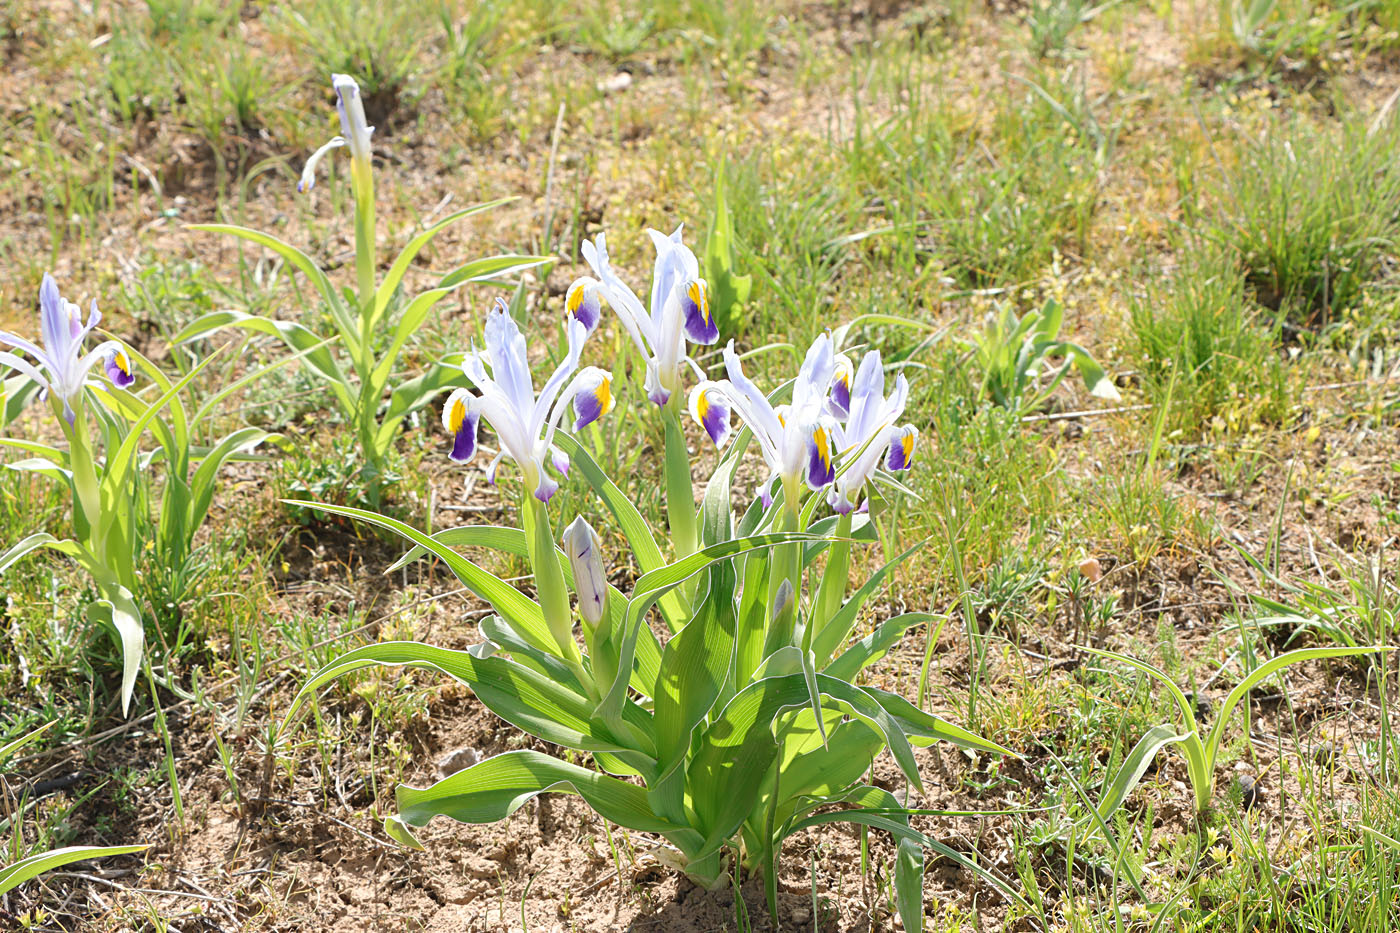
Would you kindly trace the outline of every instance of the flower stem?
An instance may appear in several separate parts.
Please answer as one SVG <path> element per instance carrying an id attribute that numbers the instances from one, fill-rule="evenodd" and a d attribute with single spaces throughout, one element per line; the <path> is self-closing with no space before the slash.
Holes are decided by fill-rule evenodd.
<path id="1" fill-rule="evenodd" d="M 572 667 L 587 687 L 593 681 L 582 668 L 580 654 L 573 636 L 573 617 L 558 552 L 555 547 L 549 520 L 545 504 L 525 491 L 521 510 L 531 564 L 535 579 L 538 599 L 544 618 L 559 651 L 559 657 Z"/>
<path id="2" fill-rule="evenodd" d="M 668 521 L 676 559 L 692 555 L 698 547 L 698 532 L 690 460 L 680 414 L 680 392 L 674 393 L 662 412 L 665 425 L 665 475 Z"/>

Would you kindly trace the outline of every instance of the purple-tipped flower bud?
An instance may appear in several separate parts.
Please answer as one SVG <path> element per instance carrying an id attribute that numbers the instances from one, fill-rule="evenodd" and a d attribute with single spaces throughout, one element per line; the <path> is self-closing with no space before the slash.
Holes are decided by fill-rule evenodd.
<path id="1" fill-rule="evenodd" d="M 771 617 L 777 619 L 786 613 L 792 608 L 795 593 L 793 585 L 790 579 L 783 579 L 779 584 L 774 596 Z"/>
<path id="2" fill-rule="evenodd" d="M 606 615 L 608 595 L 608 586 L 602 562 L 601 543 L 597 533 L 583 517 L 579 515 L 565 530 L 562 541 L 564 551 L 572 569 L 575 590 L 579 600 L 579 612 L 586 624 L 596 628 Z"/>

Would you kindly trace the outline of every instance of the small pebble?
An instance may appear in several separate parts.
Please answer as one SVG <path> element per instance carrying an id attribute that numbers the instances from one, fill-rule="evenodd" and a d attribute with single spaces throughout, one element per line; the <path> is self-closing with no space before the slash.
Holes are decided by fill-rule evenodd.
<path id="1" fill-rule="evenodd" d="M 1235 785 L 1240 792 L 1243 809 L 1247 811 L 1253 809 L 1258 802 L 1258 784 L 1254 778 L 1246 774 L 1239 774 L 1236 779 Z"/>
<path id="2" fill-rule="evenodd" d="M 606 94 L 618 93 L 629 88 L 633 81 L 632 75 L 627 72 L 619 72 L 599 83 L 599 90 Z"/>
<path id="3" fill-rule="evenodd" d="M 470 745 L 449 751 L 441 756 L 436 763 L 436 768 L 439 778 L 445 778 L 478 763 L 483 758 L 478 750 Z"/>

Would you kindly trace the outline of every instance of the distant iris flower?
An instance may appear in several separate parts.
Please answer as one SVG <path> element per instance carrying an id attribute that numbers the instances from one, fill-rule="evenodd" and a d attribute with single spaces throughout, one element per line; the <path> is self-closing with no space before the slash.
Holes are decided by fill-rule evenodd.
<path id="1" fill-rule="evenodd" d="M 607 414 L 612 409 L 611 374 L 592 366 L 578 371 L 580 354 L 588 329 L 577 318 L 567 322 L 568 353 L 536 396 L 532 381 L 526 343 L 504 301 L 498 299 L 485 324 L 485 354 L 471 347 L 462 368 L 480 394 L 461 387 L 449 395 L 443 411 L 443 425 L 453 437 L 452 460 L 463 463 L 470 461 L 476 452 L 478 423 L 483 416 L 497 434 L 501 449 L 488 468 L 488 478 L 493 482 L 501 457 L 509 456 L 520 466 L 526 487 L 541 501 L 547 502 L 559 485 L 545 470 L 546 457 L 559 473 L 568 473 L 568 459 L 551 441 L 560 419 L 572 408 L 575 432 Z"/>
<path id="2" fill-rule="evenodd" d="M 343 134 L 334 137 L 316 151 L 307 161 L 298 186 L 299 193 L 309 190 L 315 185 L 315 170 L 320 161 L 333 149 L 349 146 L 351 154 L 353 176 L 368 175 L 371 165 L 371 138 L 375 128 L 367 125 L 359 86 L 352 76 L 341 74 L 332 74 L 332 83 L 337 96 L 337 109 Z"/>
<path id="3" fill-rule="evenodd" d="M 72 425 L 75 416 L 74 407 L 79 401 L 91 369 L 101 360 L 111 384 L 119 388 L 129 387 L 134 381 L 129 355 L 118 341 L 105 341 L 86 354 L 82 352 L 84 339 L 97 327 L 101 317 L 94 299 L 85 324 L 79 306 L 63 298 L 53 277 L 45 273 L 40 290 L 40 316 L 42 347 L 14 334 L 0 332 L 0 343 L 30 355 L 32 362 L 12 353 L 0 351 L 0 362 L 28 376 L 41 386 L 46 394 L 52 392 L 63 402 L 65 419 Z"/>
<path id="4" fill-rule="evenodd" d="M 699 264 L 693 252 L 682 243 L 682 227 L 678 227 L 669 237 L 654 229 L 647 230 L 657 251 L 653 274 L 649 314 L 631 288 L 616 275 L 609 263 L 605 237 L 601 232 L 593 242 L 584 241 L 581 252 L 596 277 L 582 277 L 574 282 L 566 296 L 566 316 L 581 321 L 590 333 L 598 323 L 602 299 L 613 308 L 646 361 L 645 388 L 650 399 L 658 405 L 666 405 L 673 394 L 681 390 L 681 364 L 689 361 L 685 343 L 712 345 L 720 338 L 710 302 L 709 284 L 699 276 Z"/>
<path id="5" fill-rule="evenodd" d="M 793 386 L 791 404 L 773 407 L 764 393 L 744 374 L 732 340 L 723 352 L 728 379 L 700 383 L 690 394 L 689 407 L 692 418 L 704 428 L 717 446 L 723 448 L 732 435 L 731 415 L 735 415 L 750 428 L 758 442 L 770 474 L 760 491 L 765 507 L 772 502 L 771 488 L 774 480 L 781 480 L 788 494 L 788 507 L 796 509 L 795 484 L 800 481 L 815 491 L 831 483 L 835 475 L 833 464 L 835 421 L 825 409 L 835 370 L 835 361 L 829 335 L 823 334 L 810 346 Z"/>
<path id="6" fill-rule="evenodd" d="M 880 354 L 876 349 L 866 353 L 853 377 L 842 378 L 842 374 L 852 372 L 852 363 L 843 354 L 838 356 L 828 409 L 841 413 L 835 429 L 836 445 L 844 468 L 836 478 L 828 497 L 834 511 L 847 515 L 859 505 L 856 500 L 882 460 L 889 471 L 902 471 L 911 468 L 918 432 L 913 425 L 896 426 L 895 422 L 903 412 L 908 396 L 908 384 L 903 374 L 897 375 L 893 392 L 887 399 L 884 394 L 884 372 Z"/>

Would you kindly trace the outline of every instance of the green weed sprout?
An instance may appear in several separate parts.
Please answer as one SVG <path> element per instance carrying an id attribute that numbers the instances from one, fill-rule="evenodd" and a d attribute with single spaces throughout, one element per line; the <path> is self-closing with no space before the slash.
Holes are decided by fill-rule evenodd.
<path id="1" fill-rule="evenodd" d="M 351 159 L 350 181 L 354 204 L 356 291 L 342 293 L 309 255 L 270 234 L 231 224 L 193 224 L 191 229 L 232 235 L 272 251 L 312 283 L 328 311 L 335 331 L 326 339 L 298 324 L 230 310 L 215 311 L 194 321 L 174 338 L 177 344 L 232 326 L 280 338 L 326 381 L 340 413 L 353 427 L 365 459 L 364 477 L 371 502 L 376 502 L 386 478 L 386 458 L 405 418 L 429 402 L 441 390 L 460 381 L 460 372 L 440 360 L 415 378 L 390 386 L 400 353 L 438 302 L 466 283 L 497 280 L 548 261 L 543 257 L 506 254 L 471 261 L 442 276 L 436 286 L 408 299 L 399 288 L 410 265 L 441 231 L 466 218 L 514 200 L 499 199 L 458 210 L 413 236 L 377 283 L 374 183 L 371 142 L 374 127 L 367 126 L 358 84 L 349 75 L 332 75 L 342 131 L 308 158 L 298 191 L 314 187 L 316 165 L 335 148 L 349 148 Z M 350 372 L 346 372 L 329 345 L 334 344 L 349 358 Z"/>
<path id="2" fill-rule="evenodd" d="M 144 533 L 149 525 L 149 473 L 158 462 L 165 476 L 163 505 L 155 520 L 155 558 L 167 572 L 179 574 L 189 557 L 195 532 L 207 516 L 220 466 L 275 435 L 251 427 L 235 431 L 209 449 L 195 446 L 191 434 L 216 403 L 247 380 L 242 380 L 220 393 L 190 420 L 178 397 L 212 357 L 173 384 L 155 366 L 117 341 L 106 341 L 84 355 L 83 342 L 101 320 L 94 300 L 86 324 L 77 305 L 62 298 L 53 277 L 46 275 L 40 290 L 42 346 L 12 334 L 0 333 L 0 340 L 30 357 L 0 351 L 0 365 L 9 365 L 44 392 L 67 441 L 67 449 L 18 438 L 0 437 L 0 444 L 30 455 L 8 467 L 45 476 L 71 489 L 75 538 L 61 540 L 45 532 L 31 534 L 0 555 L 0 572 L 37 548 L 51 548 L 72 557 L 88 572 L 100 596 L 87 610 L 89 619 L 114 631 L 122 656 L 122 711 L 127 712 L 144 650 L 144 625 L 139 596 L 148 589 L 143 584 Z M 150 403 L 129 390 L 135 380 L 134 363 L 150 376 L 160 395 Z M 149 428 L 159 441 L 160 453 L 140 451 L 140 438 Z M 101 438 L 105 457 L 95 455 L 93 426 Z M 93 379 L 89 373 L 101 362 L 107 379 Z"/>
<path id="3" fill-rule="evenodd" d="M 1063 322 L 1063 305 L 1055 299 L 1049 299 L 1042 307 L 1018 318 L 1008 305 L 997 315 L 992 315 L 984 332 L 968 342 L 974 351 L 977 365 L 982 374 L 982 392 L 997 405 L 1011 411 L 1030 411 L 1043 403 L 1072 369 L 1077 370 L 1092 396 L 1113 401 L 1121 399 L 1119 393 L 1103 369 L 1081 345 L 1058 338 Z M 1044 387 L 1038 383 L 1048 359 L 1062 356 L 1069 359 Z"/>
<path id="4" fill-rule="evenodd" d="M 17 886 L 49 870 L 84 860 L 144 851 L 149 846 L 142 844 L 115 846 L 71 846 L 35 853 L 15 860 L 0 868 L 0 897 Z M 0 747 L 0 766 L 4 765 L 14 753 L 39 738 L 53 723 L 48 723 Z M 14 827 L 15 843 L 20 843 L 17 819 Z"/>
<path id="5" fill-rule="evenodd" d="M 1245 676 L 1223 699 L 1212 727 L 1204 733 L 1196 719 L 1195 706 L 1166 672 L 1151 664 L 1111 651 L 1087 648 L 1093 653 L 1130 666 L 1152 677 L 1166 687 L 1183 716 L 1184 728 L 1168 723 L 1155 726 L 1148 730 L 1130 752 L 1117 773 L 1109 783 L 1097 809 L 1099 819 L 1105 823 L 1120 806 L 1144 774 L 1159 750 L 1172 743 L 1180 745 L 1187 762 L 1188 772 L 1194 793 L 1196 813 L 1203 814 L 1209 809 L 1213 795 L 1215 763 L 1225 728 L 1231 714 L 1252 688 L 1289 665 L 1308 660 L 1353 656 L 1383 650 L 1376 646 L 1360 647 L 1322 647 L 1293 650 L 1267 661 Z"/>
<path id="6" fill-rule="evenodd" d="M 887 400 L 877 354 L 857 372 L 843 418 L 829 408 L 838 365 L 826 334 L 809 350 L 786 404 L 778 406 L 746 378 L 731 347 L 726 353 L 729 379 L 695 386 L 689 408 L 712 436 L 731 442 L 705 489 L 696 548 L 668 562 L 648 522 L 573 434 L 603 417 L 611 406 L 611 373 L 578 364 L 592 317 L 566 320 L 568 353 L 536 396 L 523 337 L 502 302 L 485 322 L 485 352 L 469 350 L 463 368 L 476 389 L 452 392 L 442 415 L 456 461 L 472 458 L 483 418 L 521 474 L 521 528 L 466 526 L 429 536 L 397 520 L 348 506 L 313 506 L 397 532 L 414 545 L 398 566 L 428 552 L 443 561 L 467 589 L 490 603 L 496 613 L 479 623 L 485 643 L 459 652 L 410 641 L 376 644 L 350 651 L 316 671 L 302 686 L 280 731 L 284 732 L 319 688 L 344 674 L 379 664 L 434 668 L 467 684 L 495 715 L 546 742 L 592 755 L 598 771 L 528 749 L 495 755 L 426 788 L 401 787 L 386 831 L 407 845 L 418 845 L 410 831 L 441 814 L 469 824 L 500 821 L 539 793 L 575 793 L 612 823 L 665 838 L 665 858 L 703 886 L 725 883 L 727 853 L 766 878 L 770 907 L 776 903 L 776 858 L 785 837 L 819 823 L 842 820 L 885 829 L 897 839 L 896 900 L 907 930 L 921 929 L 923 849 L 931 847 L 994 882 L 1014 900 L 1015 892 L 964 856 L 910 828 L 906 811 L 891 793 L 864 782 L 873 760 L 887 748 L 911 786 L 923 788 L 911 748 L 944 740 L 980 752 L 1005 753 L 998 745 L 919 709 L 898 695 L 853 682 L 910 628 L 932 618 L 919 612 L 897 615 L 854 643 L 849 639 L 862 608 L 892 570 L 922 545 L 896 556 L 846 599 L 847 570 L 830 568 L 837 549 L 875 537 L 868 516 L 857 511 L 862 477 L 872 478 L 881 459 L 891 469 L 907 467 L 914 448 L 909 432 L 893 424 L 903 406 L 903 385 Z M 606 507 L 641 573 L 627 594 L 608 583 L 596 531 L 576 518 L 556 546 L 547 506 L 562 471 L 576 470 Z M 537 596 L 533 599 L 453 550 L 455 546 L 485 547 L 529 560 Z M 730 488 L 750 440 L 758 443 L 771 473 L 763 492 L 736 518 Z M 846 512 L 817 519 L 816 509 L 834 498 Z M 669 635 L 663 643 L 647 620 L 653 609 Z M 823 582 L 809 599 L 803 581 L 819 573 Z M 731 429 L 731 410 L 747 427 Z"/>

